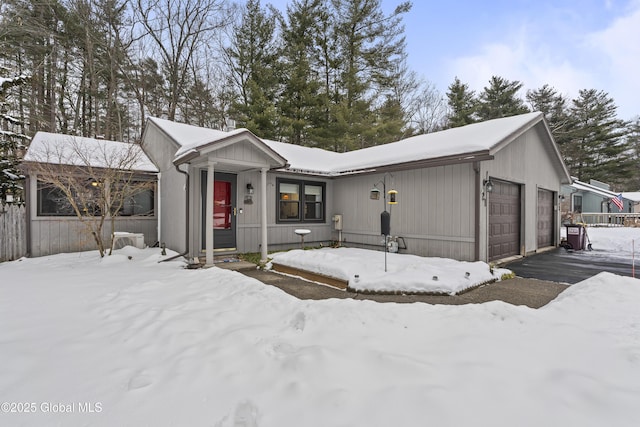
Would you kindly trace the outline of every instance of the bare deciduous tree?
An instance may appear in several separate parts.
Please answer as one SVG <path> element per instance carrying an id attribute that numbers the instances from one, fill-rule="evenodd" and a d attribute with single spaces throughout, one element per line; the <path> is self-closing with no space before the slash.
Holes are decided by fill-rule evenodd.
<path id="1" fill-rule="evenodd" d="M 410 126 L 416 134 L 424 134 L 438 131 L 443 129 L 446 123 L 448 111 L 447 104 L 443 96 L 434 85 L 428 82 L 420 82 L 416 90 L 411 96 L 407 103 L 406 110 L 407 119 Z"/>
<path id="2" fill-rule="evenodd" d="M 158 53 L 168 86 L 168 120 L 175 120 L 176 112 L 183 89 L 188 81 L 190 68 L 202 47 L 213 38 L 214 32 L 224 26 L 224 20 L 220 17 L 226 17 L 224 10 L 225 1 L 220 0 L 137 0 L 136 7 L 137 17 L 145 32 L 153 41 Z"/>
<path id="3" fill-rule="evenodd" d="M 25 166 L 31 175 L 37 175 L 39 189 L 49 190 L 48 194 L 52 196 L 59 209 L 75 215 L 95 242 L 101 257 L 105 255 L 109 247 L 109 256 L 113 248 L 113 239 L 115 228 L 115 219 L 128 204 L 135 203 L 136 197 L 145 192 L 153 189 L 155 185 L 154 166 L 148 163 L 139 145 L 109 141 L 57 135 L 65 141 L 38 141 L 30 147 L 25 159 Z M 111 221 L 111 243 L 107 248 L 103 236 L 103 229 L 106 221 Z M 150 206 L 149 214 L 153 213 L 153 206 Z"/>

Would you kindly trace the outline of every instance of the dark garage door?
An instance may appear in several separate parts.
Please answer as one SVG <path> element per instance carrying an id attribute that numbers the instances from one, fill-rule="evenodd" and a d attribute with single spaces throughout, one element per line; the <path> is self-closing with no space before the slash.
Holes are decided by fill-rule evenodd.
<path id="1" fill-rule="evenodd" d="M 547 190 L 539 189 L 538 192 L 538 209 L 537 232 L 537 247 L 542 248 L 554 245 L 554 199 L 553 192 Z"/>
<path id="2" fill-rule="evenodd" d="M 494 260 L 520 254 L 520 229 L 521 225 L 520 214 L 520 186 L 516 184 L 500 181 L 492 180 L 494 186 L 493 190 L 489 195 L 489 260 Z"/>

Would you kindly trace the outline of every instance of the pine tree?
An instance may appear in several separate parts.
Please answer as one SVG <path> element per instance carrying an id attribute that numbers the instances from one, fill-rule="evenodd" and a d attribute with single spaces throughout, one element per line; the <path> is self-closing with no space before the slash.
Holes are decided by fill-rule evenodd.
<path id="1" fill-rule="evenodd" d="M 565 161 L 572 174 L 580 180 L 594 179 L 611 184 L 615 188 L 623 186 L 625 181 L 632 176 L 632 163 L 630 155 L 630 145 L 626 137 L 628 130 L 626 122 L 617 118 L 616 114 L 617 108 L 614 101 L 606 92 L 593 89 L 585 90 L 579 90 L 579 97 L 571 101 L 570 114 L 574 119 L 569 146 L 565 153 Z"/>
<path id="2" fill-rule="evenodd" d="M 311 145 L 310 134 L 319 123 L 321 115 L 322 100 L 319 94 L 321 83 L 317 73 L 314 69 L 314 45 L 319 36 L 319 26 L 322 1 L 318 0 L 295 0 L 287 8 L 287 22 L 282 24 L 283 52 L 283 73 L 284 77 L 282 91 L 279 95 L 279 107 L 281 115 L 281 134 L 287 142 L 300 145 Z"/>
<path id="3" fill-rule="evenodd" d="M 627 139 L 630 146 L 633 160 L 632 177 L 626 187 L 627 190 L 634 191 L 640 190 L 640 115 L 629 123 Z"/>
<path id="4" fill-rule="evenodd" d="M 259 136 L 270 139 L 276 139 L 278 135 L 278 127 L 279 121 L 276 105 L 276 97 L 278 92 L 279 64 L 280 47 L 277 41 L 276 33 L 278 12 L 272 7 L 262 8 L 259 0 L 249 0 L 244 9 L 239 23 L 234 26 L 230 43 L 225 49 L 225 55 L 234 84 L 238 92 L 238 97 L 232 108 L 233 118 L 242 126 L 247 128 Z"/>
<path id="5" fill-rule="evenodd" d="M 529 112 L 529 109 L 525 106 L 523 101 L 518 97 L 518 93 L 521 89 L 523 85 L 520 81 L 510 81 L 498 76 L 492 76 L 489 82 L 489 86 L 485 87 L 479 97 L 478 116 L 481 121 L 512 116 Z"/>
<path id="6" fill-rule="evenodd" d="M 571 119 L 567 110 L 566 99 L 558 93 L 556 89 L 545 84 L 540 89 L 527 91 L 526 98 L 530 105 L 533 111 L 539 111 L 543 113 L 553 136 L 561 151 L 570 139 L 569 130 L 571 126 Z"/>
<path id="7" fill-rule="evenodd" d="M 331 0 L 336 21 L 335 32 L 337 43 L 337 78 L 341 87 L 339 99 L 335 99 L 337 124 L 344 130 L 338 143 L 340 151 L 362 147 L 363 135 L 370 134 L 371 130 L 376 124 L 375 108 L 382 105 L 398 78 L 399 62 L 403 60 L 405 51 L 405 41 L 403 35 L 402 15 L 410 10 L 411 3 L 405 2 L 396 7 L 393 13 L 387 16 L 382 12 L 380 0 Z"/>
<path id="8" fill-rule="evenodd" d="M 455 77 L 454 81 L 448 88 L 447 94 L 448 102 L 451 112 L 448 118 L 448 127 L 451 128 L 463 126 L 476 122 L 476 118 L 478 102 L 474 91 L 470 90 L 468 84 L 462 83 L 458 77 Z"/>

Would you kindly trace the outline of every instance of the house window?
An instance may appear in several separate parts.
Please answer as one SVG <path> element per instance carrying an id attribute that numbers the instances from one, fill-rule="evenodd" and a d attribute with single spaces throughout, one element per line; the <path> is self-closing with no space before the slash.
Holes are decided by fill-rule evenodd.
<path id="1" fill-rule="evenodd" d="M 125 199 L 123 205 L 118 214 L 120 216 L 153 216 L 154 212 L 154 193 L 153 189 L 145 189 L 132 196 Z"/>
<path id="2" fill-rule="evenodd" d="M 37 193 L 37 216 L 76 216 L 76 213 L 69 199 L 62 190 L 56 187 L 39 182 Z M 154 187 L 141 189 L 137 194 L 126 198 L 118 212 L 118 216 L 154 216 L 155 197 Z M 80 204 L 81 199 L 85 201 L 85 206 L 77 206 L 89 215 L 94 216 L 101 216 L 99 204 L 91 202 L 91 194 L 100 191 L 89 183 L 84 194 L 76 198 L 76 202 Z M 100 198 L 96 193 L 95 199 L 96 201 Z"/>
<path id="3" fill-rule="evenodd" d="M 304 208 L 304 219 L 309 221 L 318 220 L 323 220 L 323 199 L 324 185 L 318 185 L 304 184 L 305 205 Z"/>
<path id="4" fill-rule="evenodd" d="M 38 216 L 76 216 L 75 212 L 71 204 L 65 194 L 58 188 L 43 185 L 39 183 L 38 186 L 37 196 Z"/>
<path id="5" fill-rule="evenodd" d="M 582 196 L 580 195 L 574 195 L 573 198 L 573 212 L 582 213 Z"/>
<path id="6" fill-rule="evenodd" d="M 323 222 L 325 215 L 325 183 L 279 179 L 277 180 L 278 196 L 278 222 Z"/>

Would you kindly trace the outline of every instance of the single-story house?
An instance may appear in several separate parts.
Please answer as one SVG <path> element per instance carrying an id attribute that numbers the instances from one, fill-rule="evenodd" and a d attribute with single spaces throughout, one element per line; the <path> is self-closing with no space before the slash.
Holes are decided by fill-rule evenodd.
<path id="1" fill-rule="evenodd" d="M 73 206 L 62 190 L 51 183 L 59 175 L 61 185 L 67 185 L 78 198 L 86 201 L 106 183 L 101 179 L 124 175 L 104 174 L 110 168 L 131 173 L 135 181 L 145 182 L 144 190 L 126 198 L 112 224 L 109 216 L 102 230 L 102 240 L 109 243 L 112 232 L 142 234 L 146 245 L 152 245 L 157 242 L 157 211 L 156 184 L 158 169 L 146 155 L 139 145 L 105 140 L 42 132 L 38 132 L 34 137 L 25 155 L 22 167 L 25 173 L 25 198 L 27 209 L 27 252 L 29 256 L 42 256 L 66 252 L 75 252 L 96 249 L 96 242 L 83 223 L 78 218 Z M 97 220 L 101 215 L 97 207 L 83 207 L 92 210 L 87 216 Z"/>
<path id="2" fill-rule="evenodd" d="M 261 139 L 244 128 L 226 132 L 188 125 L 152 117 L 147 120 L 142 143 L 143 149 L 159 171 L 157 196 L 158 240 L 189 257 L 203 257 L 211 265 L 214 253 L 260 252 L 265 260 L 268 251 L 299 246 L 301 242 L 296 230 L 310 230 L 304 241 L 310 244 L 340 242 L 347 245 L 382 248 L 381 225 L 382 211 L 390 212 L 390 234 L 404 253 L 467 260 L 494 261 L 517 255 L 525 255 L 558 245 L 560 224 L 559 197 L 562 185 L 572 182 L 542 113 L 530 113 L 408 138 L 394 143 L 341 153 Z"/>
<path id="3" fill-rule="evenodd" d="M 583 213 L 629 213 L 634 212 L 634 207 L 637 203 L 637 196 L 633 193 L 618 193 L 611 191 L 609 184 L 596 180 L 592 179 L 587 183 L 572 177 L 572 182 L 562 187 L 561 194 L 563 199 L 562 206 L 562 211 L 563 217 L 568 217 Z M 623 208 L 621 210 L 611 201 L 619 195 L 622 195 Z"/>
<path id="4" fill-rule="evenodd" d="M 624 200 L 628 203 L 628 208 L 627 212 L 634 213 L 640 213 L 640 192 L 621 192 L 622 196 Z"/>

